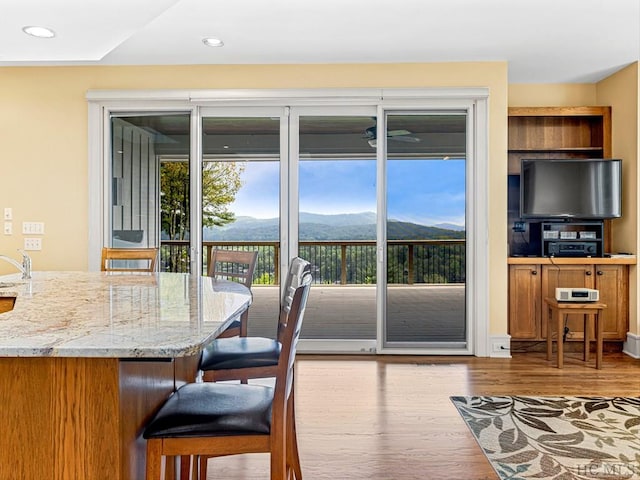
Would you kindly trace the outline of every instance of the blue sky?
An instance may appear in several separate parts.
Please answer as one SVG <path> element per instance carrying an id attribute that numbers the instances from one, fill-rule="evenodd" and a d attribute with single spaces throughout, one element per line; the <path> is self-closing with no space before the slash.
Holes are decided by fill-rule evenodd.
<path id="1" fill-rule="evenodd" d="M 456 159 L 446 160 L 392 160 L 388 162 L 388 213 L 390 218 L 427 225 L 443 223 L 465 224 L 465 161 Z M 376 212 L 376 181 L 375 160 L 302 161 L 300 165 L 300 211 L 323 214 Z M 242 176 L 243 188 L 237 193 L 236 201 L 230 208 L 239 216 L 250 216 L 258 218 L 272 218 L 278 216 L 279 175 L 277 162 L 247 162 Z"/>

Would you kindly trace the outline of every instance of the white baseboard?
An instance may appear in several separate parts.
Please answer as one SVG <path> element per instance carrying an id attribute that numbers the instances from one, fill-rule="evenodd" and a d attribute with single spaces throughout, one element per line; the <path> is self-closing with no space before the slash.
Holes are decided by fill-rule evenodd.
<path id="1" fill-rule="evenodd" d="M 510 335 L 490 335 L 490 341 L 489 356 L 493 358 L 511 358 L 511 352 L 510 348 L 511 344 L 511 339 Z"/>
<path id="2" fill-rule="evenodd" d="M 623 345 L 623 353 L 624 353 L 636 359 L 640 359 L 640 335 L 633 334 L 631 333 L 627 333 L 627 339 Z"/>
<path id="3" fill-rule="evenodd" d="M 324 340 L 314 339 L 300 339 L 298 345 L 298 353 L 305 354 L 376 354 L 376 340 L 362 340 L 328 339 Z M 509 335 L 495 335 L 490 337 L 489 357 L 496 358 L 511 358 L 510 348 L 511 338 Z M 411 350 L 398 349 L 393 351 L 388 351 L 384 353 L 421 354 L 430 354 L 435 355 L 450 354 L 462 354 L 463 352 L 444 350 L 419 350 L 415 351 Z"/>
<path id="4" fill-rule="evenodd" d="M 376 340 L 358 340 L 336 339 L 325 340 L 313 339 L 300 339 L 297 347 L 298 353 L 305 354 L 376 354 Z"/>

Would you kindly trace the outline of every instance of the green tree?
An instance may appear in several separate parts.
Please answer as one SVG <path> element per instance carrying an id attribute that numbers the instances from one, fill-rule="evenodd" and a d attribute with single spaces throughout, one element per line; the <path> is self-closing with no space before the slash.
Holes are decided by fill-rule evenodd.
<path id="1" fill-rule="evenodd" d="M 235 162 L 208 162 L 203 166 L 202 181 L 202 222 L 204 227 L 222 226 L 235 221 L 235 215 L 229 208 L 242 184 L 241 175 L 244 167 Z M 160 176 L 161 188 L 161 226 L 163 237 L 172 240 L 189 240 L 189 214 L 190 210 L 189 177 L 189 163 L 182 161 L 168 161 L 162 163 Z M 174 255 L 170 255 L 168 268 L 172 271 L 182 271 L 178 264 L 189 262 L 185 252 L 181 259 Z"/>
<path id="2" fill-rule="evenodd" d="M 188 238 L 189 228 L 189 207 L 190 203 L 189 188 L 189 167 L 188 162 L 174 162 L 162 162 L 160 171 L 161 201 L 161 229 L 164 235 L 170 240 L 184 240 Z"/>
<path id="3" fill-rule="evenodd" d="M 203 195 L 203 227 L 222 226 L 235 221 L 235 214 L 227 208 L 235 199 L 236 194 L 242 185 L 241 178 L 241 174 L 244 170 L 244 166 L 235 162 L 208 162 L 203 169 L 202 187 Z"/>

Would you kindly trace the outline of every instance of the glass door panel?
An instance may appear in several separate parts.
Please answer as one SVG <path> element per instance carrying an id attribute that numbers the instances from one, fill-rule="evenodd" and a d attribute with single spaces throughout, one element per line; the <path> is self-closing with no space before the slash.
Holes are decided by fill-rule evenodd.
<path id="1" fill-rule="evenodd" d="M 375 124 L 375 118 L 370 115 L 334 115 L 335 109 L 328 115 L 299 115 L 298 120 L 298 165 L 299 169 L 298 218 L 298 254 L 312 263 L 314 279 L 313 293 L 309 299 L 301 337 L 307 339 L 376 340 L 376 147 L 367 131 Z"/>
<path id="2" fill-rule="evenodd" d="M 202 219 L 203 261 L 202 270 L 205 274 L 213 248 L 259 251 L 252 285 L 253 301 L 249 316 L 248 335 L 275 337 L 279 306 L 279 293 L 281 256 L 280 237 L 281 118 L 277 116 L 260 117 L 248 116 L 205 116 L 202 120 Z"/>
<path id="3" fill-rule="evenodd" d="M 110 233 L 107 243 L 114 248 L 160 247 L 161 239 L 163 245 L 160 256 L 159 269 L 171 271 L 188 271 L 188 249 L 184 249 L 187 254 L 186 263 L 178 255 L 174 255 L 165 244 L 166 240 L 179 241 L 189 237 L 189 202 L 190 194 L 188 178 L 190 146 L 190 113 L 162 114 L 137 114 L 111 116 L 111 150 L 112 154 L 111 169 L 112 175 Z M 186 175 L 186 183 L 182 183 Z"/>
<path id="4" fill-rule="evenodd" d="M 383 347 L 399 347 L 458 349 L 465 348 L 467 343 L 465 210 L 466 192 L 466 115 L 453 113 L 401 113 L 386 114 L 386 200 L 387 204 L 386 227 L 386 252 L 387 266 L 386 305 Z"/>

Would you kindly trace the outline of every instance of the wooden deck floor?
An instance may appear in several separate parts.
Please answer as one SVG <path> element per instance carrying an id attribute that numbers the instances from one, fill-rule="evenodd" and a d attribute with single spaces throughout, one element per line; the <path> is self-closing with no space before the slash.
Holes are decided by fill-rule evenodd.
<path id="1" fill-rule="evenodd" d="M 389 286 L 388 291 L 387 315 L 389 328 L 388 341 L 465 341 L 465 287 L 458 285 L 428 285 L 410 286 Z M 302 338 L 327 339 L 376 339 L 376 290 L 374 286 L 335 286 L 313 285 L 311 291 L 306 311 L 302 334 Z M 250 335 L 270 336 L 274 334 L 278 308 L 278 287 L 253 286 L 254 301 L 250 310 L 249 331 Z"/>
<path id="2" fill-rule="evenodd" d="M 297 364 L 296 394 L 299 437 L 303 475 L 306 480 L 494 480 L 498 478 L 449 399 L 452 395 L 549 395 L 640 396 L 640 361 L 619 353 L 605 354 L 603 370 L 584 365 L 579 359 L 581 354 L 567 355 L 564 370 L 557 369 L 539 353 L 520 353 L 509 359 L 495 359 L 468 357 L 350 356 L 299 356 Z M 269 480 L 268 457 L 262 454 L 209 460 L 208 480 Z"/>

